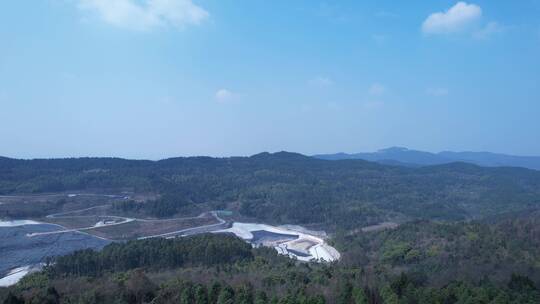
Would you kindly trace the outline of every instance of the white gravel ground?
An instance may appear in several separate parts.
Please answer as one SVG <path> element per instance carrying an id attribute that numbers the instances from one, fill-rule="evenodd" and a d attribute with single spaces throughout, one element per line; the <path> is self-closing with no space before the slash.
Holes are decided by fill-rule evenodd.
<path id="1" fill-rule="evenodd" d="M 313 260 L 321 262 L 330 262 L 340 259 L 340 254 L 336 249 L 327 244 L 323 238 L 306 233 L 309 230 L 299 227 L 302 229 L 291 229 L 295 226 L 283 226 L 277 227 L 265 224 L 247 223 L 234 222 L 231 228 L 217 231 L 215 232 L 227 232 L 232 233 L 241 238 L 247 241 L 251 241 L 254 238 L 252 232 L 262 230 L 279 234 L 299 235 L 297 240 L 287 240 L 282 242 L 278 242 L 274 247 L 278 252 L 280 254 L 287 255 L 293 258 L 304 261 L 309 261 Z M 300 247 L 297 248 L 295 245 L 300 244 L 302 240 L 309 241 L 317 244 L 307 249 L 307 253 L 311 256 L 299 256 L 287 249 L 295 250 L 301 252 L 306 252 L 306 248 Z"/>
<path id="2" fill-rule="evenodd" d="M 41 224 L 41 223 L 35 221 L 29 220 L 12 220 L 8 221 L 0 221 L 0 227 L 14 227 L 26 225 L 30 225 Z"/>
<path id="3" fill-rule="evenodd" d="M 3 278 L 0 279 L 0 287 L 7 287 L 15 284 L 27 274 L 30 270 L 30 266 L 23 266 L 25 267 L 21 267 L 13 269 L 8 273 L 8 275 Z"/>

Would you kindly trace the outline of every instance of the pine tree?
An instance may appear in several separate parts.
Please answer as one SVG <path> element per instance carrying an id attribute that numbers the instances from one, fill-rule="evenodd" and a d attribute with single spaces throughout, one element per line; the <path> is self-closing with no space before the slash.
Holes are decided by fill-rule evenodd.
<path id="1" fill-rule="evenodd" d="M 264 291 L 260 291 L 256 293 L 254 304 L 267 304 L 268 302 L 268 298 L 265 292 Z"/>
<path id="2" fill-rule="evenodd" d="M 381 296 L 384 304 L 397 304 L 399 303 L 399 299 L 396 293 L 387 285 L 386 285 L 381 289 L 380 294 Z"/>
<path id="3" fill-rule="evenodd" d="M 235 304 L 234 291 L 230 286 L 227 286 L 223 288 L 220 293 L 217 302 L 217 304 Z"/>
<path id="4" fill-rule="evenodd" d="M 360 287 L 354 287 L 352 291 L 352 296 L 354 304 L 368 304 L 368 300 L 366 295 L 364 289 Z"/>
<path id="5" fill-rule="evenodd" d="M 218 282 L 214 282 L 211 287 L 209 293 L 209 303 L 212 304 L 216 304 L 221 291 L 221 284 Z"/>
<path id="6" fill-rule="evenodd" d="M 198 304 L 207 304 L 209 303 L 208 299 L 208 295 L 207 290 L 205 286 L 199 284 L 199 285 L 196 286 L 195 291 L 195 303 Z"/>

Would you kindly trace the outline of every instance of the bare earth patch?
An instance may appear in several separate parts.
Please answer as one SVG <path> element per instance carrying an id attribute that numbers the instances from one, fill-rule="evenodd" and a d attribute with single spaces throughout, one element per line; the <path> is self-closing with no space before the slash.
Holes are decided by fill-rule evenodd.
<path id="1" fill-rule="evenodd" d="M 363 233 L 364 232 L 369 232 L 380 231 L 388 229 L 394 229 L 398 227 L 398 224 L 393 222 L 384 222 L 382 223 L 370 226 L 365 227 L 361 229 Z"/>

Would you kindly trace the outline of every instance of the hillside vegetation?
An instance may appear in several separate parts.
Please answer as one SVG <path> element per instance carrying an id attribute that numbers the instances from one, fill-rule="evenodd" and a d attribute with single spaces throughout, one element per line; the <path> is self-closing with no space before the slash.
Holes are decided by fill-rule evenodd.
<path id="1" fill-rule="evenodd" d="M 326 161 L 292 153 L 282 152 L 273 154 L 264 153 L 248 157 L 219 158 L 197 157 L 168 159 L 156 162 L 105 158 L 56 159 L 50 160 L 19 160 L 0 158 L 0 194 L 35 193 L 83 190 L 104 191 L 108 189 L 158 193 L 160 198 L 143 205 L 131 206 L 125 204 L 120 207 L 126 210 L 138 208 L 137 212 L 145 212 L 158 217 L 170 216 L 195 210 L 224 209 L 238 210 L 242 215 L 271 223 L 321 224 L 328 228 L 352 229 L 390 219 L 401 221 L 415 219 L 461 220 L 485 217 L 511 211 L 526 210 L 540 206 L 540 171 L 515 168 L 485 168 L 463 163 L 457 163 L 421 168 L 409 168 L 381 165 L 360 160 Z"/>
<path id="2" fill-rule="evenodd" d="M 312 264 L 299 262 L 277 255 L 274 250 L 266 248 L 252 248 L 241 240 L 221 235 L 203 235 L 172 240 L 145 240 L 109 245 L 99 252 L 87 250 L 54 259 L 44 271 L 30 275 L 15 286 L 0 290 L 0 301 L 7 303 L 121 303 L 228 303 L 261 304 L 265 303 L 304 304 L 338 303 L 342 304 L 455 303 L 500 303 L 531 304 L 540 302 L 539 279 L 540 243 L 539 215 L 503 220 L 494 225 L 477 222 L 449 224 L 426 222 L 411 223 L 390 231 L 347 234 L 334 240 L 344 253 L 344 260 L 333 264 Z"/>

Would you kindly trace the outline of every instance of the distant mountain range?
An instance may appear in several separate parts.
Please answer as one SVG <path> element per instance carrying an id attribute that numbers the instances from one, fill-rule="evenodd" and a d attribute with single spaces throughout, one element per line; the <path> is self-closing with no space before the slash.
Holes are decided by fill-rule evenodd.
<path id="1" fill-rule="evenodd" d="M 392 147 L 374 152 L 349 154 L 343 153 L 314 155 L 313 157 L 320 159 L 331 160 L 359 159 L 376 162 L 389 165 L 396 165 L 414 167 L 445 164 L 455 162 L 465 162 L 488 167 L 522 167 L 531 169 L 540 170 L 540 157 L 536 156 L 517 156 L 493 153 L 489 152 L 455 152 L 447 151 L 436 153 L 414 150 L 401 147 Z"/>

